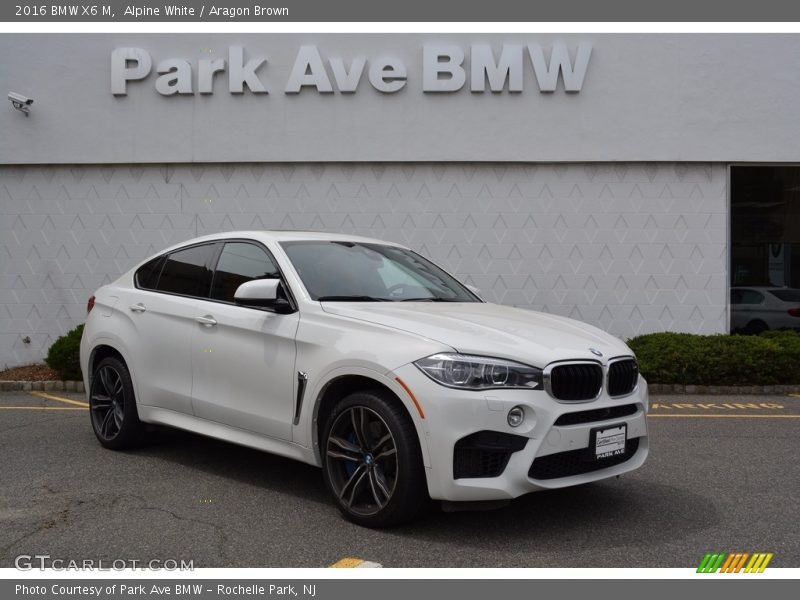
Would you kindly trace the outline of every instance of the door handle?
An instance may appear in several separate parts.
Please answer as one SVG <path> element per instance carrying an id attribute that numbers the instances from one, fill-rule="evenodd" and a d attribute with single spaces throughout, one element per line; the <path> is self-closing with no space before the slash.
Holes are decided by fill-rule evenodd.
<path id="1" fill-rule="evenodd" d="M 134 312 L 141 313 L 145 312 L 146 308 L 142 303 L 138 303 L 130 306 L 130 310 Z"/>
<path id="2" fill-rule="evenodd" d="M 199 323 L 207 327 L 211 327 L 217 324 L 217 321 L 210 315 L 202 316 L 194 318 Z"/>

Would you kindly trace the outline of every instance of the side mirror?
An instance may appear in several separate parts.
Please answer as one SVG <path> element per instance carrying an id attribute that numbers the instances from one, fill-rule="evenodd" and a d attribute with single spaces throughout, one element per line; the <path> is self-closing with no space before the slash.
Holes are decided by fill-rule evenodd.
<path id="1" fill-rule="evenodd" d="M 248 307 L 266 308 L 272 310 L 277 313 L 287 313 L 292 312 L 291 304 L 284 298 L 279 298 L 278 293 L 281 282 L 279 279 L 260 279 L 247 282 L 239 286 L 236 290 L 234 296 L 234 302 L 238 305 Z"/>

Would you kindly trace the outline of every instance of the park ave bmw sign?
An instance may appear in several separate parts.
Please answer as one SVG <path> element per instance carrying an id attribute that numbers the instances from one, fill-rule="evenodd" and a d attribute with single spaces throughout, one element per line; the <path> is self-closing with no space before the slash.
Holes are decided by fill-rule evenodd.
<path id="1" fill-rule="evenodd" d="M 389 56 L 373 58 L 359 56 L 348 59 L 326 56 L 314 45 L 304 45 L 299 48 L 291 69 L 285 74 L 271 72 L 268 55 L 249 52 L 242 46 L 229 46 L 226 58 L 200 58 L 195 63 L 183 58 L 160 58 L 157 63 L 147 50 L 134 47 L 115 48 L 111 54 L 111 93 L 118 96 L 127 95 L 130 83 L 154 78 L 155 91 L 165 96 L 189 94 L 212 94 L 223 86 L 227 77 L 227 91 L 232 94 L 244 93 L 265 94 L 273 93 L 298 94 L 305 90 L 326 94 L 353 94 L 366 85 L 363 81 L 365 73 L 368 85 L 380 93 L 391 94 L 401 91 L 412 76 L 403 60 Z M 565 92 L 577 93 L 581 90 L 592 52 L 591 43 L 582 43 L 571 49 L 561 42 L 545 48 L 538 44 L 504 44 L 498 49 L 486 44 L 474 44 L 466 48 L 457 45 L 436 43 L 423 45 L 421 70 L 422 90 L 427 93 L 454 93 L 468 88 L 472 93 L 495 92 L 521 93 L 529 85 L 543 93 L 556 92 L 560 76 Z"/>

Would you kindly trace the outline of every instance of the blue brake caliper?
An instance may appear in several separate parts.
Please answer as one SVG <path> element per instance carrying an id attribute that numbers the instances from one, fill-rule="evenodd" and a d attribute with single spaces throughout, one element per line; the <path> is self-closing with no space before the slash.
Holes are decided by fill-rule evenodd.
<path id="1" fill-rule="evenodd" d="M 345 464 L 345 468 L 348 478 L 351 477 L 357 468 L 358 464 L 348 461 Z M 353 444 L 358 445 L 357 439 L 354 432 L 349 435 L 347 439 Z"/>

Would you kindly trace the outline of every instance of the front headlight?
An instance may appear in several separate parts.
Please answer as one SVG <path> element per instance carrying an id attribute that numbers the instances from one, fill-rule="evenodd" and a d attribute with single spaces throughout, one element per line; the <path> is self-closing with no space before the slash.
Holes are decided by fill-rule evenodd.
<path id="1" fill-rule="evenodd" d="M 473 390 L 482 390 L 498 388 L 537 389 L 542 388 L 542 370 L 525 364 L 504 359 L 451 353 L 440 353 L 415 361 L 414 364 L 424 373 L 439 384 L 455 388 Z"/>

